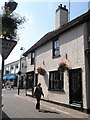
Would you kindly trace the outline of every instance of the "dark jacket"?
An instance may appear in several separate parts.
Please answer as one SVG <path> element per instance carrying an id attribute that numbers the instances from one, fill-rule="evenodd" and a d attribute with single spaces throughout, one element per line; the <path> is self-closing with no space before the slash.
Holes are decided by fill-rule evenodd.
<path id="1" fill-rule="evenodd" d="M 35 90 L 35 97 L 40 99 L 42 94 L 44 97 L 44 95 L 41 87 L 37 86 Z"/>

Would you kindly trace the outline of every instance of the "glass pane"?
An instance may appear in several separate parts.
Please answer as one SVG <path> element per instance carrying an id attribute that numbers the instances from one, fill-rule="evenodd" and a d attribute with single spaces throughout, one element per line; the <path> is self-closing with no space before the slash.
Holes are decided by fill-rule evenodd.
<path id="1" fill-rule="evenodd" d="M 55 50 L 55 56 L 58 56 L 59 54 L 59 50 Z"/>
<path id="2" fill-rule="evenodd" d="M 33 51 L 32 56 L 33 59 L 35 57 L 35 53 Z"/>
<path id="3" fill-rule="evenodd" d="M 60 83 L 60 87 L 59 85 L 60 89 L 63 89 L 63 81 L 61 79 Z"/>
<path id="4" fill-rule="evenodd" d="M 57 47 L 56 40 L 54 43 L 54 49 L 58 48 Z"/>
<path id="5" fill-rule="evenodd" d="M 51 76 L 50 80 L 53 81 L 53 74 L 51 72 Z"/>
<path id="6" fill-rule="evenodd" d="M 58 39 L 56 45 L 57 43 L 57 47 L 59 47 L 60 46 L 59 41 Z"/>

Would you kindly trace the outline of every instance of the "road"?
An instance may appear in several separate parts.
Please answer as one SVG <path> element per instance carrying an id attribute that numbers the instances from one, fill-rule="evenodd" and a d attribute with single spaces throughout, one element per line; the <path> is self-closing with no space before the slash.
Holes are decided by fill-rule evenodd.
<path id="1" fill-rule="evenodd" d="M 3 103 L 4 105 L 2 111 L 3 109 L 3 120 L 7 117 L 11 119 L 16 118 L 24 118 L 22 119 L 29 118 L 47 118 L 45 119 L 49 118 L 49 119 L 50 120 L 50 118 L 54 118 L 54 119 L 55 120 L 55 118 L 58 118 L 58 119 L 63 118 L 65 119 L 66 118 L 69 120 L 69 118 L 73 118 L 71 119 L 73 120 L 77 118 L 80 118 L 82 120 L 86 120 L 88 117 L 89 116 L 85 113 L 72 109 L 71 109 L 64 107 L 60 106 L 50 103 L 43 101 L 41 101 L 41 111 L 39 111 L 35 109 L 36 99 L 29 96 L 26 96 L 25 94 L 25 90 L 21 90 L 20 93 L 20 95 L 18 95 L 18 93 L 17 89 L 8 90 L 4 89 L 3 90 L 2 92 L 3 96 Z"/>

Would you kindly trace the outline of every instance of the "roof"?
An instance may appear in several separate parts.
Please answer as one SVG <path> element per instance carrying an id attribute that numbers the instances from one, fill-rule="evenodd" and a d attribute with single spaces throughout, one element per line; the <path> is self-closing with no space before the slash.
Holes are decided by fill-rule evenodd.
<path id="1" fill-rule="evenodd" d="M 76 18 L 69 22 L 59 27 L 59 28 L 47 33 L 48 34 L 46 34 L 37 42 L 28 50 L 22 55 L 27 56 L 28 54 L 29 53 L 33 51 L 39 47 L 43 45 L 49 41 L 54 39 L 64 32 L 78 25 L 78 24 L 82 24 L 88 21 L 89 19 L 90 21 L 90 9 L 89 11 Z"/>
<path id="2" fill-rule="evenodd" d="M 4 65 L 5 67 L 11 65 L 19 63 L 20 60 L 15 60 L 17 61 L 14 61 Z"/>

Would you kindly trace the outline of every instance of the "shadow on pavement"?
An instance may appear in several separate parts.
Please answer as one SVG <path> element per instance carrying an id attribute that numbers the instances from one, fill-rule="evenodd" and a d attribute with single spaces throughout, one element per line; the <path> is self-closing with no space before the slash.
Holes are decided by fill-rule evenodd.
<path id="1" fill-rule="evenodd" d="M 2 120 L 11 120 L 7 115 L 6 113 L 2 111 Z"/>
<path id="2" fill-rule="evenodd" d="M 53 111 L 46 110 L 44 109 L 40 109 L 39 112 L 46 113 L 51 113 L 60 114 L 60 113 Z"/>

